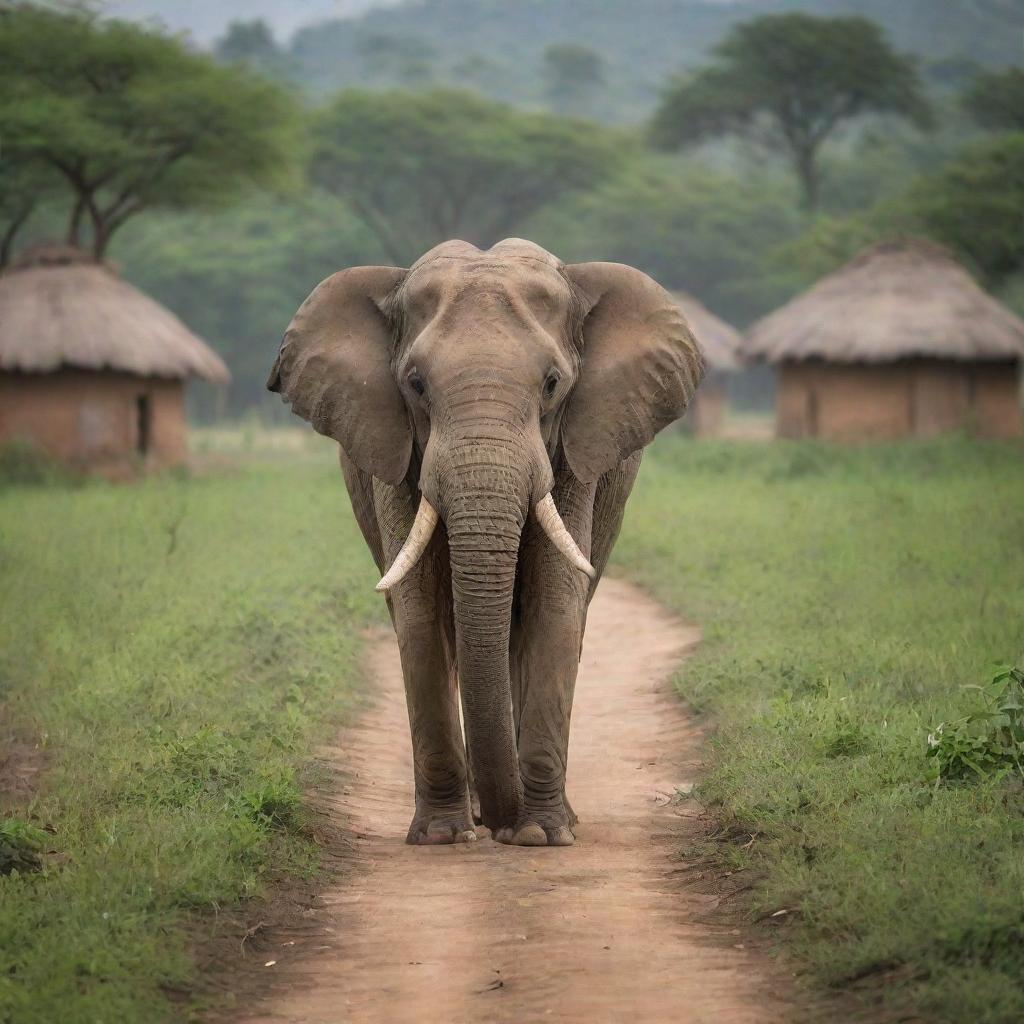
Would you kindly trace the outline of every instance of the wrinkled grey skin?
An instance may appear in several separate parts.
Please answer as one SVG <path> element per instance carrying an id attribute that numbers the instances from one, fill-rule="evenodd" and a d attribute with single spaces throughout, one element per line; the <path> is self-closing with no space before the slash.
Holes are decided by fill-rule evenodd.
<path id="1" fill-rule="evenodd" d="M 341 466 L 360 528 L 382 574 L 391 565 L 409 533 L 422 492 L 441 518 L 423 558 L 386 598 L 400 646 L 413 744 L 416 805 L 407 841 L 428 844 L 475 839 L 471 789 L 475 785 L 480 818 L 498 841 L 520 845 L 571 845 L 576 818 L 564 793 L 570 714 L 587 609 L 597 584 L 567 562 L 541 530 L 531 509 L 550 491 L 567 528 L 600 577 L 614 543 L 645 443 L 684 411 L 704 371 L 697 345 L 669 295 L 643 273 L 617 264 L 566 265 L 526 240 L 509 239 L 484 252 L 465 242 L 444 242 L 407 269 L 368 267 L 339 272 L 321 284 L 295 314 L 268 383 L 302 416 L 341 445 Z M 464 744 L 459 721 L 459 692 L 467 731 Z"/>

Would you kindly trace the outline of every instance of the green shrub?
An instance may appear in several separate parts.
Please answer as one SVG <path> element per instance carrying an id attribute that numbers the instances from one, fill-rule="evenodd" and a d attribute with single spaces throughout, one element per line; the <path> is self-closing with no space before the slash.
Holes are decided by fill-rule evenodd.
<path id="1" fill-rule="evenodd" d="M 41 865 L 39 853 L 47 839 L 46 833 L 31 824 L 16 818 L 11 818 L 0 822 L 0 875 L 6 875 L 16 871 L 22 872 L 38 870 Z"/>
<path id="2" fill-rule="evenodd" d="M 974 777 L 985 778 L 1015 771 L 1024 778 L 1024 669 L 1002 665 L 986 686 L 973 687 L 981 699 L 979 707 L 966 716 L 948 723 L 942 722 L 928 734 L 927 756 L 932 759 L 935 781 L 948 781 Z"/>

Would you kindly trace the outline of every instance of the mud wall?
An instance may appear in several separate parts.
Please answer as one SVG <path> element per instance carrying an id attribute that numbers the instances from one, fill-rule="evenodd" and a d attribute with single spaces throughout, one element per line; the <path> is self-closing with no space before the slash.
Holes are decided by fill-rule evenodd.
<path id="1" fill-rule="evenodd" d="M 19 439 L 34 443 L 51 456 L 71 464 L 102 469 L 143 465 L 155 468 L 183 463 L 186 455 L 186 432 L 182 381 L 140 377 L 125 373 L 67 369 L 48 374 L 0 373 L 0 445 Z"/>
<path id="2" fill-rule="evenodd" d="M 874 365 L 843 365 L 812 361 L 784 364 L 779 368 L 776 407 L 776 435 L 787 438 L 813 437 L 838 440 L 890 439 L 909 436 L 931 437 L 962 429 L 981 437 L 1012 437 L 1021 434 L 1020 376 L 1018 363 L 963 363 L 933 360 L 908 360 L 894 363 Z"/>

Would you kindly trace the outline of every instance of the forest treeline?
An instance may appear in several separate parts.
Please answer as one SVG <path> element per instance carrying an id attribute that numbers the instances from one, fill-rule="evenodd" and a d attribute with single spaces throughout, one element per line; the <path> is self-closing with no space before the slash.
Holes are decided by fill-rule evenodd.
<path id="1" fill-rule="evenodd" d="M 371 263 L 407 264 L 439 240 L 460 236 L 483 246 L 509 235 L 529 236 L 567 260 L 610 259 L 637 265 L 669 287 L 684 289 L 741 328 L 870 242 L 895 232 L 928 235 L 954 248 L 981 280 L 1020 308 L 1024 300 L 1019 212 L 1024 206 L 1024 70 L 1012 67 L 979 68 L 978 55 L 947 55 L 945 78 L 899 47 L 878 22 L 844 14 L 826 18 L 794 10 L 731 22 L 693 66 L 667 65 L 648 115 L 626 124 L 607 123 L 596 103 L 608 70 L 590 46 L 594 26 L 583 17 L 586 0 L 544 4 L 477 4 L 483 22 L 496 11 L 576 11 L 580 40 L 545 44 L 547 107 L 507 105 L 479 90 L 423 81 L 397 89 L 350 88 L 313 98 L 272 66 L 281 53 L 264 25 L 233 25 L 210 55 L 145 27 L 18 4 L 0 14 L 0 230 L 5 261 L 33 240 L 56 237 L 89 247 L 175 311 L 225 356 L 235 376 L 230 394 L 215 410 L 237 414 L 257 406 L 274 416 L 261 388 L 269 359 L 292 312 L 317 281 L 342 266 Z M 993 2 L 943 5 L 944 11 L 995 19 L 1011 5 Z M 388 16 L 392 27 L 429 9 L 457 11 L 462 0 L 433 0 Z M 690 10 L 668 2 L 637 5 L 641 12 Z M 676 39 L 693 37 L 677 25 Z"/>
<path id="2" fill-rule="evenodd" d="M 227 52 L 245 51 L 269 73 L 296 83 L 320 98 L 348 86 L 387 88 L 462 87 L 517 105 L 541 106 L 626 124 L 651 115 L 667 76 L 694 67 L 736 24 L 764 15 L 799 12 L 828 17 L 861 16 L 879 23 L 896 48 L 918 55 L 925 78 L 944 89 L 979 68 L 1002 66 L 1020 60 L 1021 4 L 1015 0 L 740 0 L 726 4 L 704 0 L 635 0 L 629 3 L 584 0 L 409 0 L 352 17 L 323 20 L 280 40 L 251 23 L 236 25 L 220 42 Z M 573 61 L 590 60 L 589 89 L 576 91 L 566 73 Z"/>

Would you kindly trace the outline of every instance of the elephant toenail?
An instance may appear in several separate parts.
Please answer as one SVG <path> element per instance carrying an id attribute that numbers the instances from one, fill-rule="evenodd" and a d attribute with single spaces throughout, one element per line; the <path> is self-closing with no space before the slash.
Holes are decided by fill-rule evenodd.
<path id="1" fill-rule="evenodd" d="M 542 827 L 532 822 L 525 825 L 517 831 L 512 841 L 514 845 L 529 846 L 544 846 L 548 845 L 547 835 Z"/>
<path id="2" fill-rule="evenodd" d="M 563 847 L 572 846 L 575 841 L 575 837 L 572 831 L 568 827 L 560 826 L 547 831 L 547 839 L 548 845 L 555 847 Z"/>

